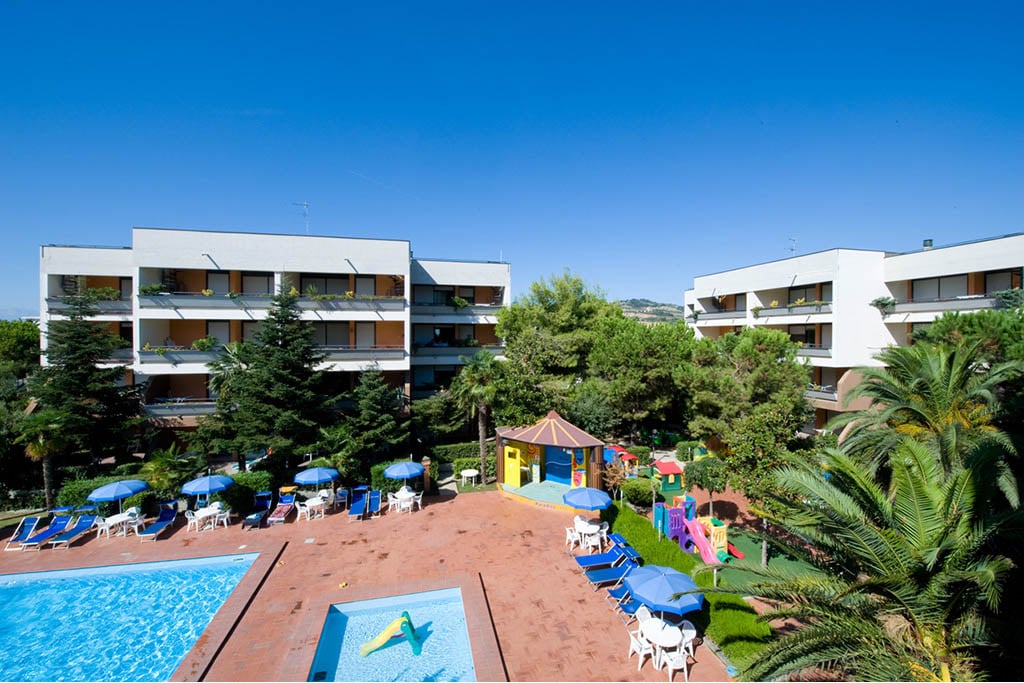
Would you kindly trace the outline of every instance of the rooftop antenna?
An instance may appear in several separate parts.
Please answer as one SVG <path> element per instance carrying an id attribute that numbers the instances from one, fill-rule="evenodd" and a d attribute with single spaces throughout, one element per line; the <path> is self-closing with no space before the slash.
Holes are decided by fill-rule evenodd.
<path id="1" fill-rule="evenodd" d="M 309 203 L 305 201 L 301 202 L 292 202 L 293 206 L 294 205 L 303 207 L 304 220 L 305 224 L 305 231 L 306 235 L 309 235 L 309 228 L 308 211 Z"/>
<path id="2" fill-rule="evenodd" d="M 797 238 L 788 238 L 790 243 L 790 245 L 788 249 L 791 254 L 795 254 L 797 242 Z"/>

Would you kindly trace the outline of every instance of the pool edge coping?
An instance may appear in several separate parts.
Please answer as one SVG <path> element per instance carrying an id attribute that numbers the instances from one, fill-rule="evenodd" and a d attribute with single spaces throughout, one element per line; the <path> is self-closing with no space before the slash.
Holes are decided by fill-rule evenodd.
<path id="1" fill-rule="evenodd" d="M 396 595 L 460 587 L 472 654 L 476 681 L 509 681 L 507 675 L 481 576 L 477 574 L 459 574 L 433 579 L 425 579 L 334 590 L 320 596 L 316 602 L 310 604 L 292 639 L 294 643 L 283 661 L 282 680 L 307 681 L 327 613 L 332 604 L 388 597 Z"/>
<path id="2" fill-rule="evenodd" d="M 263 549 L 250 551 L 246 549 L 231 553 L 221 553 L 217 555 L 204 555 L 186 559 L 199 559 L 251 552 L 258 553 L 251 566 L 216 613 L 214 617 L 168 680 L 173 681 L 201 681 L 209 671 L 221 651 L 257 594 L 287 546 L 287 542 L 280 542 Z"/>

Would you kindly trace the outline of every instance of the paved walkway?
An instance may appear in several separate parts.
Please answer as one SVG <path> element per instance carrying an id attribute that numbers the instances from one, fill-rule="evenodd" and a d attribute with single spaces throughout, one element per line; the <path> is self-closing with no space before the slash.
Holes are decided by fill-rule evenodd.
<path id="1" fill-rule="evenodd" d="M 350 523 L 344 513 L 330 514 L 325 519 L 296 522 L 257 531 L 243 531 L 240 524 L 199 534 L 180 528 L 156 543 L 140 543 L 135 537 L 90 539 L 64 551 L 44 550 L 38 553 L 5 553 L 0 556 L 0 573 L 167 559 L 263 549 L 275 553 L 285 543 L 282 554 L 216 656 L 206 678 L 213 680 L 290 680 L 293 676 L 287 662 L 311 661 L 316 642 L 294 636 L 316 616 L 325 595 L 354 596 L 375 586 L 478 574 L 482 582 L 509 678 L 514 681 L 665 681 L 667 672 L 654 670 L 648 661 L 638 673 L 636 656 L 627 660 L 628 634 L 600 592 L 593 592 L 577 571 L 564 546 L 564 528 L 572 519 L 565 513 L 542 509 L 503 498 L 498 492 L 490 491 L 425 499 L 424 509 L 409 515 L 387 514 L 378 519 Z M 722 663 L 703 645 L 689 675 L 692 681 L 728 680 Z"/>

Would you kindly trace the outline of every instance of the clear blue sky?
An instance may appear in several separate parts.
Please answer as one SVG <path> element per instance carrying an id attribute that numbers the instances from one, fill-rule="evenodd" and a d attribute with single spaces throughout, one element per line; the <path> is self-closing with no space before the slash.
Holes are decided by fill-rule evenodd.
<path id="1" fill-rule="evenodd" d="M 570 269 L 614 299 L 638 297 L 678 303 L 696 275 L 787 256 L 794 237 L 798 254 L 839 246 L 905 251 L 919 248 L 924 237 L 941 244 L 1024 231 L 1024 12 L 1017 3 L 553 2 L 267 3 L 263 2 L 75 3 L 11 1 L 0 6 L 0 316 L 37 313 L 39 244 L 129 245 L 133 225 L 304 233 L 302 210 L 291 202 L 309 201 L 310 234 L 409 239 L 417 256 L 510 261 L 516 296 L 539 279 Z"/>

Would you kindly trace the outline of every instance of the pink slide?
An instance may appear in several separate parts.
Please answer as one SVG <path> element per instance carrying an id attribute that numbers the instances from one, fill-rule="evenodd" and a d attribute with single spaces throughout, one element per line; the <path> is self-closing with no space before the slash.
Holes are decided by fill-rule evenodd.
<path id="1" fill-rule="evenodd" d="M 722 564 L 715 552 L 708 539 L 703 525 L 695 519 L 687 519 L 685 522 L 686 527 L 692 538 L 695 545 L 700 553 L 702 561 L 709 565 L 714 564 Z"/>

